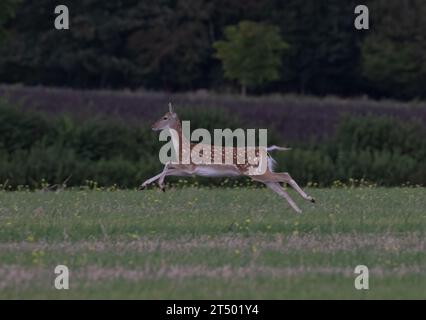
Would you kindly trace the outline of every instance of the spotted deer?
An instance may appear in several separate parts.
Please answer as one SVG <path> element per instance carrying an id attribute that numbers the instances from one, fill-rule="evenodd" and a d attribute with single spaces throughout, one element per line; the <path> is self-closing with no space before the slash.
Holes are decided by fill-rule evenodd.
<path id="1" fill-rule="evenodd" d="M 286 200 L 289 204 L 298 214 L 302 212 L 286 191 L 279 183 L 284 183 L 289 184 L 303 199 L 315 203 L 315 199 L 304 192 L 287 172 L 273 172 L 275 161 L 268 153 L 275 150 L 285 151 L 290 149 L 273 145 L 266 148 L 266 152 L 262 153 L 258 147 L 255 148 L 254 153 L 249 153 L 255 155 L 257 164 L 253 165 L 253 161 L 247 161 L 244 163 L 237 161 L 238 156 L 246 156 L 248 160 L 254 160 L 249 158 L 248 152 L 239 148 L 233 147 L 211 146 L 211 159 L 219 155 L 223 159 L 230 155 L 233 163 L 225 162 L 224 164 L 210 163 L 196 163 L 191 160 L 188 164 L 167 162 L 162 172 L 147 180 L 141 184 L 140 189 L 144 189 L 150 184 L 156 181 L 161 189 L 165 192 L 164 181 L 166 176 L 194 176 L 219 177 L 238 177 L 245 176 L 250 178 L 255 181 L 263 183 L 270 189 Z M 173 109 L 171 104 L 169 104 L 169 112 L 152 125 L 152 130 L 156 131 L 168 129 L 173 131 L 178 134 L 172 135 L 172 143 L 174 148 L 180 159 L 184 156 L 185 152 L 191 152 L 196 145 L 187 141 L 182 131 L 181 122 Z M 264 161 L 266 161 L 266 169 L 259 174 L 255 169 Z M 183 146 L 185 145 L 189 146 L 187 151 Z"/>

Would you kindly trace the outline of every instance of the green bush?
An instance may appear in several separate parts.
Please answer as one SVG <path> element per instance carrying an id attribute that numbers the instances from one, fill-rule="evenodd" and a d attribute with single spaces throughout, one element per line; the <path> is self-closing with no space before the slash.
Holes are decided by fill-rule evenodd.
<path id="1" fill-rule="evenodd" d="M 31 112 L 24 112 L 21 110 L 7 106 L 2 105 L 0 115 L 0 149 L 4 152 L 10 153 L 16 150 L 26 149 L 30 149 L 34 144 L 47 137 L 53 128 L 42 115 Z"/>
<path id="2" fill-rule="evenodd" d="M 371 116 L 365 117 L 357 117 L 351 118 L 347 116 L 341 121 L 336 130 L 334 141 L 336 148 L 340 150 L 345 150 L 352 149 L 357 151 L 362 150 L 388 151 L 392 153 L 397 153 L 409 155 L 419 160 L 426 158 L 426 129 L 421 124 L 413 122 L 404 122 L 388 117 L 375 117 Z"/>

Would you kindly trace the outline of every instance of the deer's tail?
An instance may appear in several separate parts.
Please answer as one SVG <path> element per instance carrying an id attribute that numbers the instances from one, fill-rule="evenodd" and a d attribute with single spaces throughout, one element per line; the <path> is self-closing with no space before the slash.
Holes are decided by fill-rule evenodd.
<path id="1" fill-rule="evenodd" d="M 271 172 L 273 172 L 277 164 L 276 160 L 271 156 L 269 152 L 272 151 L 276 150 L 281 151 L 288 151 L 292 149 L 290 148 L 281 147 L 274 145 L 272 145 L 266 149 L 268 153 L 268 166 Z"/>
<path id="2" fill-rule="evenodd" d="M 287 151 L 291 150 L 291 148 L 281 147 L 274 145 L 271 146 L 266 148 L 268 149 L 266 149 L 268 152 L 276 150 L 281 151 Z"/>

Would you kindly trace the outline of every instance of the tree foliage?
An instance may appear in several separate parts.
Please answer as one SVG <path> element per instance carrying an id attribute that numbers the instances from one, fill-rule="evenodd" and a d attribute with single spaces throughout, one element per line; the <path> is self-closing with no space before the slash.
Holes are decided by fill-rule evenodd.
<path id="1" fill-rule="evenodd" d="M 426 6 L 423 0 L 408 0 L 403 2 L 395 0 L 377 0 L 371 9 L 382 14 L 376 16 L 374 23 L 374 31 L 367 37 L 362 46 L 363 62 L 363 72 L 377 90 L 384 94 L 394 94 L 401 98 L 417 97 L 426 97 L 423 84 L 426 80 Z"/>
<path id="2" fill-rule="evenodd" d="M 366 3 L 370 9 L 370 31 L 357 31 L 354 27 L 354 8 L 360 1 L 276 0 L 161 0 L 157 1 L 139 0 L 106 1 L 96 0 L 62 1 L 70 10 L 70 30 L 58 31 L 53 28 L 54 8 L 58 3 L 53 0 L 21 1 L 14 18 L 9 19 L 16 0 L 1 0 L 0 5 L 0 23 L 10 35 L 0 48 L 0 82 L 90 88 L 140 88 L 171 91 L 180 91 L 201 89 L 226 90 L 235 88 L 225 79 L 220 61 L 214 57 L 213 43 L 226 40 L 225 28 L 246 20 L 278 27 L 282 38 L 289 46 L 279 69 L 279 80 L 255 86 L 254 92 L 290 92 L 319 95 L 336 94 L 345 96 L 363 94 L 404 98 L 425 97 L 421 86 L 425 77 L 425 18 L 426 2 L 421 0 L 371 0 Z"/>
<path id="3" fill-rule="evenodd" d="M 17 4 L 18 0 L 2 0 L 0 3 L 0 42 L 5 35 L 4 24 L 14 15 L 14 11 L 15 7 Z"/>
<path id="4" fill-rule="evenodd" d="M 280 78 L 279 70 L 282 60 L 282 51 L 289 46 L 282 40 L 277 27 L 262 24 L 250 21 L 243 21 L 235 26 L 228 26 L 225 30 L 225 36 L 226 40 L 214 42 L 213 46 L 217 50 L 215 56 L 222 61 L 225 75 L 229 79 L 236 79 L 241 84 L 243 96 L 247 87 L 259 85 Z"/>

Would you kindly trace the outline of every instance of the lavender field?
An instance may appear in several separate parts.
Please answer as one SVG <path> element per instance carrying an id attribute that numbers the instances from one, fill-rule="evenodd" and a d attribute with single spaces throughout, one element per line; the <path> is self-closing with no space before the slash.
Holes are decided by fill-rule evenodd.
<path id="1" fill-rule="evenodd" d="M 376 101 L 364 99 L 314 98 L 299 96 L 283 96 L 255 97 L 243 98 L 238 96 L 217 95 L 203 91 L 184 94 L 173 94 L 154 92 L 106 91 L 106 90 L 91 91 L 42 87 L 32 87 L 10 86 L 0 85 L 0 97 L 29 110 L 38 110 L 53 114 L 60 114 L 64 113 L 83 119 L 93 117 L 97 115 L 104 115 L 124 119 L 130 123 L 151 123 L 167 111 L 167 105 L 171 100 L 174 104 L 177 111 L 189 109 L 188 116 L 191 110 L 205 109 L 215 111 L 222 111 L 241 120 L 249 127 L 267 127 L 276 131 L 285 141 L 305 141 L 311 138 L 320 139 L 332 134 L 339 120 L 343 115 L 364 116 L 368 115 L 379 116 L 389 116 L 400 120 L 415 121 L 426 125 L 426 102 L 408 103 L 389 101 Z"/>

